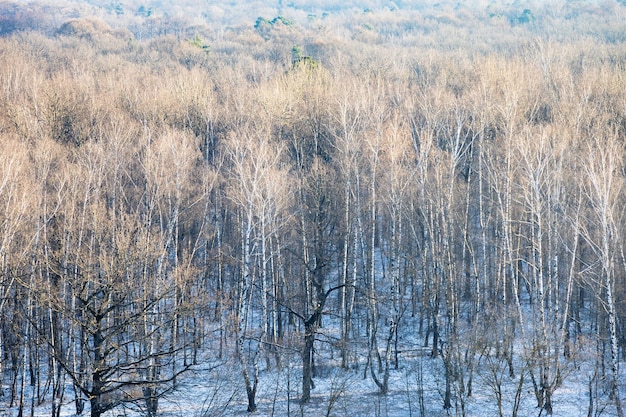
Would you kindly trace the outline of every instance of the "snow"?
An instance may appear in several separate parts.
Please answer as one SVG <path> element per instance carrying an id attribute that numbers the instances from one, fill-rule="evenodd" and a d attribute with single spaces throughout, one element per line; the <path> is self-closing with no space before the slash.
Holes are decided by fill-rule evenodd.
<path id="1" fill-rule="evenodd" d="M 428 357 L 422 349 L 411 350 L 401 356 L 399 369 L 390 371 L 390 392 L 386 395 L 378 395 L 376 386 L 368 375 L 364 378 L 364 361 L 355 369 L 341 370 L 336 359 L 330 359 L 329 350 L 320 345 L 317 354 L 320 373 L 316 379 L 311 401 L 305 405 L 299 403 L 301 372 L 298 354 L 285 355 L 283 367 L 261 371 L 257 397 L 258 409 L 252 416 L 309 416 L 420 417 L 420 388 L 423 387 L 424 416 L 462 415 L 458 395 L 451 410 L 442 409 L 444 386 L 442 359 Z M 182 379 L 177 389 L 159 402 L 159 416 L 207 417 L 248 415 L 246 396 L 240 370 L 231 363 L 226 362 L 216 367 L 197 368 Z M 563 383 L 554 393 L 554 417 L 567 417 L 588 416 L 588 386 L 592 364 L 581 362 L 565 376 Z M 495 397 L 488 383 L 489 374 L 484 363 L 480 363 L 476 371 L 472 396 L 466 399 L 465 411 L 467 416 L 498 416 Z M 519 417 L 546 415 L 537 408 L 530 378 L 527 377 L 524 384 L 519 413 Z M 519 377 L 509 379 L 508 370 L 503 377 L 503 414 L 511 417 L 513 400 Z M 141 410 L 128 407 L 113 410 L 106 414 L 112 417 L 141 415 Z M 600 399 L 598 415 L 610 416 L 615 414 L 606 395 Z M 49 416 L 50 405 L 45 403 L 35 408 L 35 416 Z M 16 416 L 17 408 L 6 409 L 6 405 L 0 412 L 1 417 Z M 69 401 L 62 409 L 62 416 L 72 416 L 73 404 Z M 65 398 L 69 400 L 74 397 L 67 392 Z M 88 406 L 83 415 L 88 415 Z"/>
<path id="2" fill-rule="evenodd" d="M 404 317 L 399 328 L 399 358 L 398 369 L 391 368 L 388 394 L 381 395 L 371 377 L 369 371 L 365 372 L 367 347 L 363 345 L 366 329 L 357 327 L 358 336 L 353 354 L 355 358 L 349 369 L 341 369 L 339 353 L 335 341 L 339 340 L 340 329 L 339 318 L 327 313 L 323 319 L 324 326 L 318 331 L 315 347 L 315 359 L 317 371 L 310 401 L 304 405 L 300 402 L 302 375 L 301 360 L 296 342 L 291 341 L 292 346 L 281 351 L 281 366 L 276 366 L 272 352 L 269 360 L 259 359 L 260 379 L 256 400 L 258 408 L 254 413 L 247 413 L 247 399 L 242 373 L 234 354 L 234 347 L 226 348 L 227 356 L 217 359 L 210 343 L 198 365 L 178 381 L 177 388 L 159 401 L 159 417 L 291 416 L 332 417 L 348 416 L 369 417 L 426 417 L 453 416 L 486 417 L 499 416 L 491 365 L 502 376 L 503 416 L 513 416 L 514 402 L 522 371 L 524 375 L 518 417 L 545 416 L 547 412 L 538 408 L 530 375 L 524 369 L 526 352 L 530 349 L 518 334 L 515 340 L 513 360 L 516 375 L 511 379 L 505 359 L 494 356 L 491 364 L 485 359 L 485 352 L 476 354 L 471 396 L 462 394 L 457 383 L 452 386 L 452 409 L 443 409 L 445 386 L 445 371 L 442 357 L 431 357 L 432 348 L 424 345 L 424 336 L 418 333 L 419 317 Z M 587 417 L 589 410 L 589 386 L 595 372 L 597 359 L 594 343 L 586 341 L 569 362 L 561 356 L 562 381 L 553 394 L 553 417 Z M 616 416 L 614 404 L 609 398 L 609 390 L 601 378 L 595 378 L 592 386 L 595 396 L 593 416 Z M 145 415 L 140 402 L 106 412 L 106 417 L 134 417 Z M 63 417 L 74 416 L 72 385 L 68 383 L 61 413 Z M 8 408 L 6 402 L 10 388 L 4 387 L 5 398 L 0 397 L 0 417 L 17 417 L 17 407 Z M 471 343 L 472 326 L 460 325 L 461 344 Z M 50 415 L 50 403 L 44 402 L 34 408 L 33 417 Z M 387 335 L 387 324 L 379 323 L 379 335 Z M 626 380 L 620 379 L 620 392 L 626 393 Z M 532 334 L 531 320 L 527 319 L 525 333 Z M 524 314 L 531 315 L 530 306 L 525 306 Z M 89 416 L 89 403 L 82 414 Z M 27 403 L 25 415 L 31 412 Z M 385 346 L 379 341 L 381 353 Z M 298 332 L 292 328 L 292 338 Z M 493 329 L 493 335 L 497 335 L 498 329 Z"/>

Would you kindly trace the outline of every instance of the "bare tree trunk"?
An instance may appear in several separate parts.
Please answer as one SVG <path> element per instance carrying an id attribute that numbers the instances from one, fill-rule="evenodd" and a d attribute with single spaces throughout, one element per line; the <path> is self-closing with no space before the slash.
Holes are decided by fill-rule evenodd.
<path id="1" fill-rule="evenodd" d="M 252 358 L 252 363 L 250 364 L 247 353 L 244 346 L 248 333 L 248 323 L 251 306 L 252 291 L 254 278 L 251 269 L 251 257 L 250 250 L 251 246 L 252 222 L 251 214 L 248 213 L 245 220 L 242 219 L 242 243 L 243 247 L 242 260 L 242 268 L 239 286 L 238 332 L 237 337 L 238 356 L 242 366 L 242 370 L 248 399 L 248 405 L 247 409 L 250 413 L 256 411 L 256 397 L 258 382 L 258 366 L 257 362 L 258 354 L 262 346 L 260 338 Z M 250 375 L 250 368 L 252 368 L 252 375 Z"/>
<path id="2" fill-rule="evenodd" d="M 351 312 L 348 307 L 349 303 L 348 299 L 350 290 L 349 285 L 349 252 L 351 236 L 352 232 L 351 227 L 351 218 L 350 213 L 351 209 L 350 198 L 350 179 L 346 178 L 344 186 L 344 219 L 345 229 L 343 239 L 342 270 L 341 281 L 344 286 L 341 292 L 341 312 L 342 316 L 341 323 L 341 366 L 344 370 L 348 368 L 348 348 L 347 346 L 350 335 L 351 327 Z"/>
<path id="3" fill-rule="evenodd" d="M 397 327 L 396 322 L 391 322 L 388 336 L 386 340 L 386 344 L 382 370 L 374 368 L 373 361 L 370 361 L 370 371 L 373 379 L 379 390 L 379 394 L 385 395 L 388 393 L 389 387 L 389 382 L 392 347 L 394 336 L 397 332 Z M 382 378 L 378 375 L 382 372 Z"/>
<path id="4" fill-rule="evenodd" d="M 314 386 L 312 375 L 312 369 L 313 353 L 315 333 L 314 324 L 309 324 L 305 323 L 304 345 L 302 352 L 302 362 L 303 366 L 302 377 L 302 391 L 301 402 L 305 403 L 309 401 L 311 396 L 311 390 Z"/>
<path id="5" fill-rule="evenodd" d="M 313 358 L 315 337 L 320 325 L 324 307 L 329 296 L 334 291 L 342 289 L 342 285 L 331 288 L 324 292 L 322 288 L 316 285 L 317 302 L 316 306 L 312 314 L 308 317 L 298 316 L 302 320 L 305 327 L 304 342 L 301 355 L 303 368 L 302 391 L 301 402 L 305 403 L 310 400 L 311 390 L 314 386 L 313 379 Z"/>

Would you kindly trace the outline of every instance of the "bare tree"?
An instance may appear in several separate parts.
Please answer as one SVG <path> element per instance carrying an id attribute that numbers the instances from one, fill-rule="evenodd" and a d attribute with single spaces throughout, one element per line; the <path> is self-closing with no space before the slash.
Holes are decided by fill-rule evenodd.
<path id="1" fill-rule="evenodd" d="M 258 383 L 258 357 L 268 349 L 271 287 L 270 280 L 272 276 L 271 262 L 271 239 L 288 218 L 283 211 L 288 207 L 290 193 L 285 170 L 282 166 L 282 150 L 270 142 L 267 130 L 260 127 L 254 130 L 250 127 L 232 135 L 226 149 L 232 168 L 232 174 L 229 197 L 238 212 L 241 226 L 241 262 L 239 283 L 238 316 L 238 357 L 241 362 L 248 398 L 248 412 L 256 411 L 255 397 Z M 255 304 L 253 294 L 260 296 L 260 316 L 255 324 L 253 317 Z M 253 345 L 251 360 L 244 347 L 245 344 Z"/>
<path id="2" fill-rule="evenodd" d="M 60 201 L 63 205 L 56 214 L 48 239 L 50 250 L 46 266 L 51 278 L 31 288 L 38 296 L 43 306 L 54 312 L 51 322 L 64 325 L 66 338 L 52 326 L 38 327 L 39 334 L 45 339 L 57 364 L 91 403 L 91 415 L 96 416 L 124 404 L 145 402 L 149 412 L 155 413 L 156 399 L 172 388 L 171 382 L 189 367 L 171 367 L 177 351 L 185 348 L 171 335 L 172 322 L 177 316 L 177 304 L 170 302 L 176 293 L 174 283 L 165 276 L 156 274 L 160 278 L 154 287 L 144 285 L 146 259 L 152 259 L 151 265 L 157 265 L 160 254 L 158 245 L 148 244 L 138 232 L 145 224 L 136 211 L 130 210 L 126 203 L 133 201 L 129 189 L 124 190 L 127 194 L 122 198 L 121 181 L 129 162 L 123 143 L 128 144 L 129 136 L 117 136 L 114 128 L 110 135 L 98 143 L 86 143 L 75 167 L 74 175 L 58 178 L 63 181 L 85 180 L 82 187 L 73 185 L 71 195 L 79 200 Z M 77 412 L 81 407 L 81 400 L 77 397 Z M 147 332 L 142 331 L 145 323 L 149 323 Z M 144 388 L 153 390 L 147 397 Z M 58 190 L 62 182 L 55 185 Z"/>
<path id="3" fill-rule="evenodd" d="M 592 229 L 589 225 L 584 236 L 591 245 L 600 265 L 597 284 L 601 286 L 601 293 L 597 296 L 602 298 L 602 306 L 607 316 L 609 336 L 610 366 L 609 384 L 610 394 L 614 402 L 618 416 L 623 416 L 620 393 L 618 386 L 619 376 L 619 362 L 618 331 L 616 317 L 615 281 L 616 276 L 615 257 L 618 252 L 616 239 L 618 235 L 616 224 L 616 206 L 622 194 L 622 182 L 620 178 L 622 170 L 622 149 L 614 133 L 602 134 L 598 133 L 587 142 L 587 153 L 582 165 L 587 178 L 584 188 L 584 192 L 597 222 Z"/>

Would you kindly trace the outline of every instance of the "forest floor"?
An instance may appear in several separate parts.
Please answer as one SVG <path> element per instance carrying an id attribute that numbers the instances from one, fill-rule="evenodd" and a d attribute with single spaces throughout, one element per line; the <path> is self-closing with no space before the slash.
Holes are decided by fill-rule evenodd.
<path id="1" fill-rule="evenodd" d="M 369 371 L 365 374 L 366 357 L 353 358 L 354 367 L 348 370 L 341 369 L 339 358 L 321 341 L 316 345 L 317 370 L 310 402 L 303 405 L 299 400 L 301 393 L 301 366 L 299 353 L 281 354 L 281 367 L 276 367 L 273 357 L 271 370 L 267 371 L 265 358 L 259 362 L 260 369 L 257 401 L 258 409 L 253 413 L 248 413 L 246 395 L 242 374 L 233 357 L 203 363 L 180 379 L 176 390 L 162 398 L 159 403 L 159 416 L 174 417 L 262 416 L 350 416 L 369 417 L 474 416 L 513 416 L 514 401 L 519 383 L 519 372 L 511 379 L 505 361 L 490 367 L 485 360 L 478 361 L 472 379 L 472 396 L 460 392 L 457 384 L 452 387 L 452 407 L 446 411 L 443 406 L 445 387 L 443 360 L 430 356 L 430 349 L 423 348 L 415 336 L 406 331 L 399 338 L 400 353 L 398 370 L 391 365 L 388 395 L 380 395 Z M 593 384 L 594 396 L 593 408 L 590 415 L 589 387 L 593 372 L 593 358 L 579 352 L 578 359 L 564 366 L 561 383 L 553 394 L 553 417 L 616 416 L 612 400 L 603 392 L 601 384 Z M 546 411 L 538 408 L 530 374 L 526 371 L 520 395 L 518 417 L 547 416 Z M 143 415 L 142 403 L 117 408 L 106 414 L 111 417 L 131 417 Z M 73 393 L 68 386 L 61 412 L 62 416 L 74 416 Z M 499 411 L 494 381 L 496 375 L 501 378 L 502 396 L 502 415 Z M 50 404 L 45 403 L 34 408 L 34 416 L 50 416 Z M 0 417 L 17 417 L 17 408 L 7 409 L 5 403 L 0 409 Z M 620 392 L 626 393 L 625 384 L 622 378 Z M 514 365 L 521 370 L 519 354 Z M 82 415 L 89 415 L 89 404 Z M 25 414 L 30 415 L 29 405 Z"/>
<path id="2" fill-rule="evenodd" d="M 418 350 L 401 357 L 399 367 L 390 371 L 388 395 L 380 395 L 369 373 L 364 377 L 364 362 L 358 369 L 342 370 L 337 366 L 328 365 L 337 360 L 330 360 L 320 369 L 310 402 L 303 406 L 299 400 L 301 384 L 301 368 L 297 364 L 298 356 L 293 356 L 283 368 L 261 374 L 258 395 L 258 409 L 253 415 L 268 416 L 328 416 L 396 417 L 447 416 L 463 415 L 472 416 L 498 416 L 499 412 L 490 374 L 482 364 L 475 370 L 472 397 L 465 396 L 464 413 L 462 411 L 461 396 L 454 394 L 452 408 L 446 411 L 443 407 L 445 384 L 442 359 L 424 355 Z M 205 373 L 200 372 L 192 378 L 173 395 L 161 403 L 160 408 L 163 413 L 172 416 L 247 416 L 245 391 L 240 371 L 227 366 Z M 589 415 L 589 390 L 590 370 L 581 364 L 564 376 L 562 384 L 556 389 L 553 398 L 553 416 L 571 417 L 604 416 L 615 415 L 613 406 L 607 395 L 595 397 L 592 413 Z M 527 374 L 521 393 L 518 417 L 547 415 L 545 411 L 538 408 L 531 379 Z M 519 375 L 511 379 L 503 366 L 502 371 L 502 416 L 512 416 Z"/>
<path id="3" fill-rule="evenodd" d="M 303 406 L 299 400 L 301 385 L 301 368 L 297 364 L 298 356 L 293 356 L 282 368 L 261 374 L 257 396 L 258 410 L 251 415 L 268 416 L 328 416 L 395 417 L 448 416 L 463 415 L 459 395 L 453 396 L 452 408 L 446 411 L 443 407 L 445 385 L 442 360 L 422 355 L 401 358 L 399 368 L 390 370 L 389 391 L 388 395 L 380 395 L 375 384 L 369 374 L 364 378 L 363 364 L 359 369 L 342 370 L 337 366 L 321 365 L 310 402 Z M 249 415 L 246 410 L 247 403 L 240 370 L 225 365 L 211 371 L 199 372 L 180 386 L 179 390 L 160 403 L 161 415 L 195 417 L 240 416 Z M 553 396 L 553 416 L 572 417 L 587 417 L 589 410 L 589 374 L 582 372 L 568 374 Z M 474 377 L 472 397 L 465 397 L 465 416 L 499 416 L 497 401 L 486 372 L 477 372 Z M 531 379 L 527 377 L 522 390 L 518 417 L 547 415 L 537 407 Z M 518 378 L 511 379 L 506 372 L 503 378 L 503 416 L 511 416 Z M 615 414 L 606 397 L 594 404 L 593 416 L 610 416 Z"/>

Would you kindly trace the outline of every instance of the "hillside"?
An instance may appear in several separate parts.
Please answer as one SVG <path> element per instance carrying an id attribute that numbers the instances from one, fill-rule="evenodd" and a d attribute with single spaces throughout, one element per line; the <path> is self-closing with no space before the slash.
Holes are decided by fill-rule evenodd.
<path id="1" fill-rule="evenodd" d="M 254 2 L 68 1 L 2 2 L 0 10 L 0 416 L 45 415 L 184 415 L 437 416 L 623 416 L 626 346 L 626 5 L 616 1 L 486 2 Z"/>

